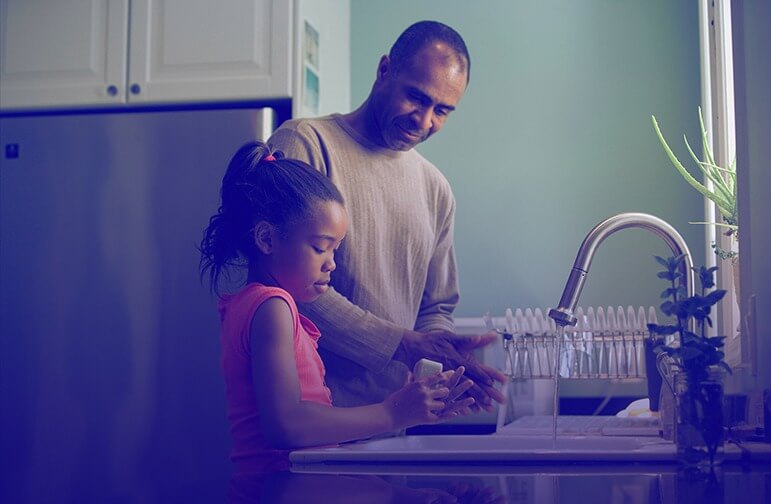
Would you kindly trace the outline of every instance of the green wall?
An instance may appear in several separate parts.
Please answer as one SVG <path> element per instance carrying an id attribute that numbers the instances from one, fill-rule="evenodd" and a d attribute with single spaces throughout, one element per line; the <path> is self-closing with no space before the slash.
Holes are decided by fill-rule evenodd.
<path id="1" fill-rule="evenodd" d="M 674 170 L 660 147 L 651 126 L 650 115 L 654 113 L 681 160 L 687 157 L 681 134 L 699 146 L 697 111 L 700 100 L 698 10 L 696 1 L 581 0 L 390 1 L 351 0 L 351 92 L 353 109 L 365 99 L 374 78 L 378 59 L 406 26 L 420 19 L 435 19 L 451 25 L 465 37 L 472 59 L 471 83 L 462 101 L 442 132 L 418 148 L 448 177 L 457 199 L 456 246 L 462 297 L 456 316 L 479 316 L 488 310 L 499 315 L 507 307 L 544 307 L 556 305 L 582 239 L 595 224 L 616 213 L 631 211 L 652 213 L 670 222 L 685 238 L 698 265 L 705 261 L 704 228 L 687 222 L 703 220 L 702 200 Z M 654 275 L 659 268 L 652 255 L 668 255 L 668 248 L 657 238 L 644 230 L 624 230 L 608 239 L 596 255 L 581 298 L 581 305 L 658 305 L 663 284 Z"/>

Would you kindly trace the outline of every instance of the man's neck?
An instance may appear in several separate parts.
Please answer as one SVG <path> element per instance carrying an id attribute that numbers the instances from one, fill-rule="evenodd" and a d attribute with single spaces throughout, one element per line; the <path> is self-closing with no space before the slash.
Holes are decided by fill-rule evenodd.
<path id="1" fill-rule="evenodd" d="M 376 144 L 387 148 L 381 134 L 369 105 L 369 98 L 355 110 L 347 114 L 341 115 L 342 118 L 350 127 L 370 141 Z"/>

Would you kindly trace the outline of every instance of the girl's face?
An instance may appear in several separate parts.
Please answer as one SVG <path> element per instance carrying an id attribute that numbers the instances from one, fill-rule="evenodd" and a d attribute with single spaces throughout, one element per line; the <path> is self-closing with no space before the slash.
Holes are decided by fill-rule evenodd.
<path id="1" fill-rule="evenodd" d="M 340 203 L 333 201 L 323 201 L 316 204 L 312 214 L 308 219 L 294 225 L 282 234 L 276 232 L 273 252 L 267 257 L 269 273 L 281 288 L 285 289 L 297 302 L 312 302 L 329 289 L 330 273 L 335 269 L 334 254 L 344 237 L 347 229 L 348 219 L 346 210 Z"/>

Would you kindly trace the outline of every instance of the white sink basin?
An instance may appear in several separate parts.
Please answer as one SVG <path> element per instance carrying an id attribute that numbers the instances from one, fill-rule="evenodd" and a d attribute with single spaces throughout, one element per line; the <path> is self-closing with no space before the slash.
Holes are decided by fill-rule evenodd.
<path id="1" fill-rule="evenodd" d="M 486 436 L 470 435 L 462 436 L 407 436 L 359 442 L 334 447 L 305 449 L 292 452 L 289 457 L 293 464 L 385 462 L 392 463 L 409 463 L 414 462 L 429 463 L 462 462 L 466 463 L 536 461 L 593 461 L 597 462 L 634 461 L 673 461 L 675 453 L 674 445 L 658 438 L 641 437 L 583 436 L 558 436 L 555 445 L 552 436 L 520 436 L 491 434 Z"/>
<path id="2" fill-rule="evenodd" d="M 494 435 L 480 436 L 472 435 L 460 436 L 456 435 L 446 436 L 432 435 L 430 436 L 407 436 L 376 440 L 370 442 L 353 444 L 347 447 L 354 450 L 369 451 L 377 450 L 398 451 L 430 451 L 434 452 L 455 451 L 539 451 L 570 450 L 595 451 L 622 450 L 626 451 L 638 449 L 643 445 L 639 438 L 619 437 L 584 436 L 576 437 L 557 437 L 556 441 L 550 436 L 502 436 Z"/>

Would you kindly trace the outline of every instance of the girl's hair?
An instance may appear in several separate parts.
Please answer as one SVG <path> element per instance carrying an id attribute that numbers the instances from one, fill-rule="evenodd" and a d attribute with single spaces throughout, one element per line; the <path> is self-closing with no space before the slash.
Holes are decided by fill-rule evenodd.
<path id="1" fill-rule="evenodd" d="M 208 273 L 210 290 L 217 293 L 221 273 L 229 274 L 230 267 L 242 268 L 248 266 L 248 262 L 257 252 L 253 235 L 254 226 L 260 221 L 266 221 L 274 225 L 282 232 L 286 232 L 289 225 L 309 218 L 316 202 L 334 201 L 343 204 L 343 197 L 331 181 L 321 173 L 302 161 L 284 158 L 283 153 L 262 142 L 252 141 L 242 146 L 231 159 L 220 189 L 221 203 L 216 214 L 210 218 L 199 248 L 201 255 L 200 268 L 201 280 Z"/>

